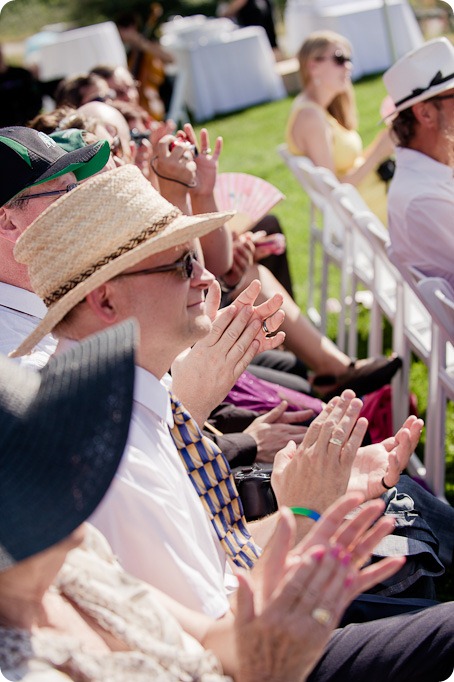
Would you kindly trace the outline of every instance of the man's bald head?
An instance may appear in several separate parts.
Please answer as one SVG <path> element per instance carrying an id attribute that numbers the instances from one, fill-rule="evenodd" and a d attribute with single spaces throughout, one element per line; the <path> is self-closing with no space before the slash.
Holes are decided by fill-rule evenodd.
<path id="1" fill-rule="evenodd" d="M 123 115 L 115 108 L 103 102 L 92 101 L 81 106 L 77 111 L 86 116 L 95 118 L 102 123 L 113 138 L 118 136 L 121 146 L 121 152 L 117 156 L 121 160 L 125 163 L 133 163 L 134 144 L 131 141 L 129 127 L 127 122 Z M 114 149 L 114 156 L 116 156 Z"/>

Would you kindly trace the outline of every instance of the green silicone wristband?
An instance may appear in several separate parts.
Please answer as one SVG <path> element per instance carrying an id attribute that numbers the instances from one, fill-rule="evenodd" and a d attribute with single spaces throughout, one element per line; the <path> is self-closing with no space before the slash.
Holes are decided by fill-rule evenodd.
<path id="1" fill-rule="evenodd" d="M 317 512 L 313 510 L 307 508 L 301 507 L 290 507 L 290 510 L 293 514 L 298 515 L 305 516 L 314 520 L 314 521 L 318 521 L 320 519 L 321 515 Z"/>

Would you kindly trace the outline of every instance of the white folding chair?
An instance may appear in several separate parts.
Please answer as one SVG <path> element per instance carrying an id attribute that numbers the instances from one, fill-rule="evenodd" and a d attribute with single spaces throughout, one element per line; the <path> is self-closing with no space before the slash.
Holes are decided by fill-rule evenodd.
<path id="1" fill-rule="evenodd" d="M 392 347 L 404 360 L 404 365 L 401 371 L 396 374 L 392 381 L 393 393 L 393 421 L 395 429 L 399 427 L 408 414 L 408 379 L 409 363 L 405 361 L 404 322 L 404 302 L 403 281 L 398 271 L 389 260 L 387 253 L 387 247 L 389 240 L 387 230 L 376 216 L 371 211 L 354 214 L 353 223 L 356 228 L 370 244 L 372 251 L 372 279 L 371 283 L 372 299 L 368 352 L 371 357 L 383 353 L 383 319 L 385 318 L 390 322 L 392 329 Z"/>
<path id="2" fill-rule="evenodd" d="M 417 268 L 404 265 L 389 246 L 388 251 L 389 257 L 401 274 L 404 281 L 404 337 L 407 345 L 424 363 L 428 369 L 428 396 L 427 400 L 425 457 L 426 479 L 435 494 L 444 497 L 445 445 L 446 393 L 452 386 L 450 374 L 447 370 L 447 357 L 451 358 L 448 362 L 454 366 L 454 361 L 452 345 L 447 343 L 447 332 L 442 333 L 443 326 L 439 324 L 432 309 L 439 310 L 436 301 L 449 300 L 449 285 L 445 282 L 443 289 L 439 285 L 438 296 L 432 295 L 432 307 L 429 296 L 430 284 L 422 285 L 427 278 Z"/>
<path id="3" fill-rule="evenodd" d="M 284 161 L 310 199 L 310 206 L 309 225 L 310 223 L 308 294 L 307 313 L 312 322 L 319 328 L 322 333 L 326 333 L 329 269 L 330 262 L 342 270 L 344 263 L 344 229 L 341 221 L 332 208 L 329 199 L 331 192 L 340 184 L 336 177 L 327 169 L 315 166 L 307 157 L 294 155 L 289 152 L 286 145 L 282 145 L 277 149 Z M 338 345 L 341 349 L 345 348 L 344 302 L 340 300 L 341 308 L 339 316 L 337 340 Z M 316 266 L 317 260 L 316 253 L 319 246 L 322 251 L 321 274 L 321 282 L 320 287 L 316 281 Z M 315 303 L 319 298 L 320 304 Z"/>
<path id="4" fill-rule="evenodd" d="M 433 317 L 444 333 L 448 342 L 454 343 L 454 290 L 447 281 L 439 277 L 422 277 L 417 284 L 417 289 L 427 306 Z"/>
<path id="5" fill-rule="evenodd" d="M 362 302 L 372 308 L 373 300 L 372 287 L 374 279 L 374 252 L 372 246 L 355 222 L 354 218 L 360 214 L 373 215 L 355 187 L 347 183 L 343 183 L 334 189 L 330 197 L 332 207 L 344 224 L 345 232 L 345 260 L 341 285 L 341 295 L 345 301 L 350 303 L 348 319 L 348 354 L 352 357 L 357 356 L 357 303 Z M 375 355 L 382 351 L 372 347 L 372 339 L 376 339 L 378 335 L 378 330 L 372 329 L 369 335 L 369 344 L 368 355 Z M 359 283 L 365 287 L 366 291 L 359 293 Z"/>
<path id="6" fill-rule="evenodd" d="M 446 428 L 446 408 L 447 400 L 454 400 L 454 291 L 444 279 L 435 277 L 431 278 L 422 277 L 417 283 L 416 288 L 432 317 L 432 343 L 430 361 L 428 409 L 427 407 L 426 461 L 427 477 L 434 491 L 438 496 L 443 497 L 445 477 Z"/>

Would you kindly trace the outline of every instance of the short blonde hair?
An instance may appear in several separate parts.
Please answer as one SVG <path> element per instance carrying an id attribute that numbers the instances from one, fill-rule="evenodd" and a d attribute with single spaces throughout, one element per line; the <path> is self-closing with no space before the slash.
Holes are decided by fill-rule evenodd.
<path id="1" fill-rule="evenodd" d="M 303 43 L 297 55 L 299 61 L 300 73 L 300 78 L 303 89 L 307 87 L 311 79 L 311 73 L 309 67 L 309 61 L 322 57 L 331 45 L 340 44 L 345 50 L 347 54 L 351 54 L 352 47 L 349 41 L 343 36 L 332 31 L 318 31 L 310 34 Z M 355 98 L 353 88 L 351 82 L 345 92 L 335 97 L 328 107 L 328 112 L 342 125 L 349 130 L 356 129 L 358 124 L 357 118 Z"/>

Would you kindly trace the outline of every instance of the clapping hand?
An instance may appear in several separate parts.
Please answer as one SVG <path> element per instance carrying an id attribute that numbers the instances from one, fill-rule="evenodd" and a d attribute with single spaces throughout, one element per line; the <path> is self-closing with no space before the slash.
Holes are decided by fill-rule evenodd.
<path id="1" fill-rule="evenodd" d="M 347 494 L 333 504 L 313 527 L 302 543 L 292 550 L 295 536 L 295 521 L 288 509 L 283 509 L 274 534 L 259 562 L 259 570 L 255 569 L 248 575 L 240 573 L 235 626 L 240 679 L 244 682 L 254 682 L 259 679 L 304 680 L 320 657 L 333 630 L 338 624 L 345 609 L 354 597 L 390 576 L 402 567 L 405 559 L 396 557 L 385 559 L 366 568 L 361 567 L 368 561 L 375 545 L 395 528 L 393 520 L 384 518 L 376 521 L 383 510 L 384 504 L 378 500 L 367 503 L 349 520 L 343 519 L 365 499 L 359 494 Z"/>
<path id="2" fill-rule="evenodd" d="M 424 422 L 413 415 L 408 417 L 396 435 L 379 443 L 360 448 L 354 460 L 350 480 L 348 486 L 348 490 L 359 490 L 365 495 L 366 499 L 372 499 L 381 496 L 386 488 L 394 486 L 398 483 L 401 473 L 406 467 L 410 458 L 419 440 Z"/>
<path id="3" fill-rule="evenodd" d="M 282 322 L 284 315 L 279 309 L 282 299 L 278 294 L 258 306 L 253 306 L 260 290 L 260 283 L 255 279 L 233 304 L 215 313 L 220 301 L 220 291 L 218 283 L 214 282 L 208 292 L 205 305 L 207 313 L 213 321 L 211 330 L 207 336 L 197 342 L 194 346 L 178 356 L 172 366 L 173 390 L 199 424 L 203 424 L 214 407 L 223 400 L 237 379 L 258 352 L 271 349 L 282 343 L 285 336 L 281 331 L 271 337 L 267 336 L 262 327 L 265 318 L 272 332 L 276 331 Z"/>
<path id="4" fill-rule="evenodd" d="M 311 424 L 301 444 L 297 447 L 292 441 L 276 455 L 272 478 L 272 484 L 279 506 L 304 506 L 321 513 L 331 504 L 346 492 L 353 462 L 367 429 L 367 420 L 359 417 L 362 406 L 361 400 L 357 399 L 353 391 L 345 390 L 340 397 L 333 398 Z"/>

